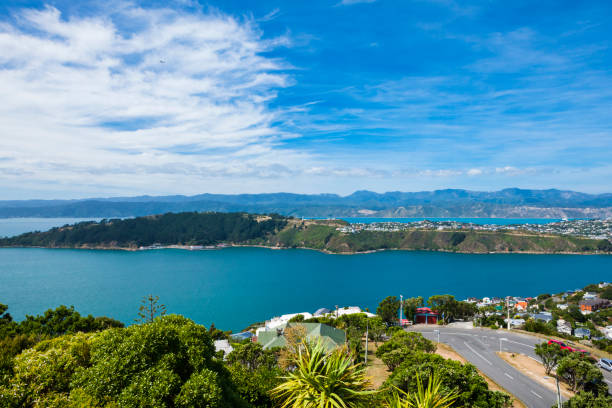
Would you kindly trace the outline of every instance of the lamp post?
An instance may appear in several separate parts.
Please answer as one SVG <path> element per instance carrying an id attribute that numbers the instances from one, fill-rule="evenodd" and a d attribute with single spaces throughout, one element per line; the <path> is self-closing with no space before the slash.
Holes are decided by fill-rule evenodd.
<path id="1" fill-rule="evenodd" d="M 400 326 L 402 326 L 403 310 L 403 295 L 400 295 Z"/>
<path id="2" fill-rule="evenodd" d="M 499 351 L 501 354 L 502 350 L 502 341 L 507 340 L 509 339 L 506 338 L 501 338 L 499 339 L 500 343 L 500 347 Z"/>

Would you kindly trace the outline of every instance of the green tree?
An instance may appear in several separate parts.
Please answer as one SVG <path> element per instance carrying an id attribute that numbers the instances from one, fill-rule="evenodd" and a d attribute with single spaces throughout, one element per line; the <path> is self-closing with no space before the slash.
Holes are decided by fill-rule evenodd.
<path id="1" fill-rule="evenodd" d="M 287 373 L 282 383 L 272 390 L 272 394 L 282 408 L 298 407 L 343 408 L 367 408 L 374 392 L 368 390 L 370 383 L 365 374 L 365 368 L 359 364 L 353 364 L 352 359 L 347 353 L 345 349 L 340 348 L 327 352 L 320 341 L 310 342 L 304 341 L 294 362 L 295 370 Z"/>
<path id="2" fill-rule="evenodd" d="M 612 407 L 612 397 L 608 395 L 602 394 L 596 395 L 591 392 L 585 392 L 583 391 L 578 393 L 571 398 L 567 401 L 563 403 L 563 408 L 607 408 Z"/>
<path id="3" fill-rule="evenodd" d="M 398 315 L 400 306 L 400 302 L 396 296 L 388 296 L 379 303 L 376 314 L 382 319 L 385 324 L 390 325 L 395 325 L 398 321 Z"/>
<path id="4" fill-rule="evenodd" d="M 380 317 L 376 316 L 368 319 L 369 327 L 369 339 L 375 342 L 376 345 L 378 345 L 378 342 L 382 341 L 384 335 L 386 331 L 386 327 L 384 323 Z"/>
<path id="5" fill-rule="evenodd" d="M 457 308 L 458 303 L 452 295 L 433 295 L 428 300 L 428 305 L 442 315 L 444 323 L 452 322 L 456 314 Z"/>
<path id="6" fill-rule="evenodd" d="M 246 405 L 238 395 L 227 370 L 213 358 L 214 346 L 206 328 L 180 316 L 171 315 L 156 318 L 152 323 L 106 330 L 98 333 L 66 335 L 40 343 L 33 348 L 25 351 L 15 358 L 14 374 L 6 386 L 0 386 L 0 407 L 14 407 L 33 406 L 33 401 L 41 401 L 38 406 L 58 407 L 83 406 L 162 407 L 241 407 Z"/>
<path id="7" fill-rule="evenodd" d="M 486 381 L 478 373 L 477 369 L 472 364 L 462 364 L 456 361 L 447 360 L 436 354 L 418 352 L 407 355 L 405 360 L 393 372 L 383 385 L 384 389 L 392 389 L 397 388 L 407 393 L 411 394 L 418 391 L 418 385 L 417 378 L 421 378 L 424 383 L 428 383 L 435 372 L 440 376 L 442 385 L 440 389 L 445 394 L 456 392 L 459 396 L 452 406 L 457 407 L 502 408 L 511 406 L 511 397 L 504 393 L 489 390 Z"/>
<path id="8" fill-rule="evenodd" d="M 567 355 L 567 351 L 562 349 L 559 345 L 554 343 L 550 344 L 544 343 L 536 344 L 535 351 L 536 355 L 540 357 L 544 366 L 546 374 L 549 375 L 552 371 L 557 365 L 560 360 Z"/>
<path id="9" fill-rule="evenodd" d="M 150 294 L 143 297 L 139 308 L 138 317 L 135 321 L 139 323 L 149 323 L 153 322 L 156 316 L 164 316 L 166 313 L 166 306 L 159 303 L 159 296 L 154 296 Z"/>
<path id="10" fill-rule="evenodd" d="M 273 367 L 277 366 L 277 357 L 274 351 L 268 350 L 264 350 L 262 344 L 250 342 L 249 343 L 239 344 L 235 345 L 233 351 L 226 356 L 226 359 L 229 364 L 237 363 L 252 371 L 256 370 L 260 367 Z"/>
<path id="11" fill-rule="evenodd" d="M 600 298 L 611 300 L 612 300 L 612 285 L 608 285 L 602 292 L 601 291 Z"/>
<path id="12" fill-rule="evenodd" d="M 387 402 L 387 408 L 450 408 L 458 397 L 457 392 L 444 393 L 443 388 L 442 379 L 434 372 L 425 389 L 419 375 L 417 375 L 417 389 L 415 393 L 409 394 L 399 389 L 394 392 L 392 397 Z"/>
<path id="13" fill-rule="evenodd" d="M 402 353 L 412 353 L 419 352 L 432 353 L 436 350 L 436 346 L 431 341 L 427 339 L 420 333 L 412 332 L 399 331 L 394 333 L 390 340 L 379 346 L 376 352 L 377 357 L 382 359 L 385 354 L 395 350 L 403 350 Z"/>
<path id="14" fill-rule="evenodd" d="M 570 386 L 573 391 L 591 391 L 597 394 L 601 392 L 607 392 L 607 387 L 603 381 L 603 375 L 600 370 L 595 367 L 592 363 L 578 353 L 572 353 L 560 359 L 556 371 L 558 376 Z"/>
<path id="15" fill-rule="evenodd" d="M 423 297 L 419 296 L 420 297 L 405 298 L 403 306 L 404 314 L 407 320 L 414 321 L 414 317 L 417 308 L 424 306 L 424 301 Z"/>

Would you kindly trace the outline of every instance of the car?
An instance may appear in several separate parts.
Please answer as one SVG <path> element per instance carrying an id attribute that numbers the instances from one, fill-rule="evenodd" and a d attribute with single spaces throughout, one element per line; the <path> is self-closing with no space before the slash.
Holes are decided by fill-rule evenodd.
<path id="1" fill-rule="evenodd" d="M 564 342 L 552 339 L 548 341 L 549 346 L 551 344 L 555 344 L 559 345 L 562 350 L 566 350 L 570 352 L 574 352 L 576 350 L 566 345 Z"/>
<path id="2" fill-rule="evenodd" d="M 604 358 L 602 358 L 597 362 L 598 366 L 607 371 L 611 371 L 612 373 L 612 360 Z"/>

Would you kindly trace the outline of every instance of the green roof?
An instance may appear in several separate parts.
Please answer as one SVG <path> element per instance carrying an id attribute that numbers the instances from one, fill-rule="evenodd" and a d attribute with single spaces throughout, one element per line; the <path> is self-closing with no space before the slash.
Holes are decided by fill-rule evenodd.
<path id="1" fill-rule="evenodd" d="M 311 323 L 291 322 L 274 329 L 260 332 L 257 339 L 258 343 L 262 344 L 263 348 L 268 349 L 276 347 L 283 347 L 287 345 L 284 333 L 285 328 L 300 327 L 304 327 L 306 331 L 306 339 L 313 339 L 320 338 L 328 351 L 344 344 L 346 340 L 346 336 L 344 331 L 321 323 Z"/>

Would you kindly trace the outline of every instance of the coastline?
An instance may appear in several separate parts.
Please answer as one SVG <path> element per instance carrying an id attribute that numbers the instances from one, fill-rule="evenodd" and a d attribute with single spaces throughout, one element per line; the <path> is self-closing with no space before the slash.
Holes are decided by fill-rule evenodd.
<path id="1" fill-rule="evenodd" d="M 492 251 L 482 252 L 457 250 L 453 251 L 442 249 L 408 248 L 383 248 L 364 251 L 335 252 L 323 249 L 308 247 L 291 247 L 275 246 L 256 244 L 245 244 L 225 243 L 211 247 L 193 249 L 191 245 L 165 245 L 154 248 L 107 246 L 90 246 L 86 245 L 80 246 L 0 246 L 0 249 L 25 249 L 29 248 L 48 249 L 66 249 L 89 250 L 111 251 L 112 250 L 133 252 L 172 249 L 197 252 L 200 251 L 210 251 L 236 247 L 269 249 L 272 250 L 289 250 L 296 249 L 317 251 L 329 255 L 359 255 L 391 251 L 422 252 L 437 252 L 472 255 L 514 254 L 521 255 L 612 255 L 612 253 L 595 251 L 587 252 L 571 252 L 567 251 L 559 252 L 531 251 Z"/>

